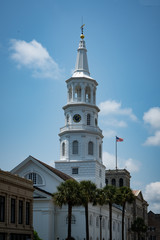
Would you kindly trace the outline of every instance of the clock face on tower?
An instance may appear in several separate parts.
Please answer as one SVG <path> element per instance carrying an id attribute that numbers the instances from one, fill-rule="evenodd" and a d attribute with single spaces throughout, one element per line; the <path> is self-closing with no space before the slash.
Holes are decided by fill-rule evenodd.
<path id="1" fill-rule="evenodd" d="M 73 117 L 73 121 L 77 123 L 81 121 L 81 116 L 79 114 L 75 114 Z"/>

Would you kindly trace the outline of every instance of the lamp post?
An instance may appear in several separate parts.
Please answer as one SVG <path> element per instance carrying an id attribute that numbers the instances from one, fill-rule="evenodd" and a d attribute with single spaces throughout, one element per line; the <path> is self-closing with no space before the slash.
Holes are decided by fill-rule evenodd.
<path id="1" fill-rule="evenodd" d="M 102 217 L 101 213 L 99 216 L 100 220 L 100 240 L 102 240 L 102 224 L 101 223 Z"/>

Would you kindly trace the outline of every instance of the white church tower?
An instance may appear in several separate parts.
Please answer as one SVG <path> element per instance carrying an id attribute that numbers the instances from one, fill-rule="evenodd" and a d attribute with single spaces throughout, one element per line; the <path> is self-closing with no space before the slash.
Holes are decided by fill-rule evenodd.
<path id="1" fill-rule="evenodd" d="M 99 109 L 96 105 L 96 90 L 98 83 L 92 78 L 90 76 L 89 67 L 88 69 L 87 50 L 85 44 L 83 32 L 83 25 L 81 28 L 82 32 L 80 37 L 81 39 L 79 45 L 75 70 L 71 78 L 67 80 L 66 79 L 68 95 L 67 104 L 63 107 L 65 118 L 65 126 L 61 128 L 59 133 L 60 139 L 60 160 L 55 162 L 55 167 L 59 170 L 73 177 L 78 181 L 86 180 L 90 180 L 96 184 L 98 188 L 104 187 L 105 183 L 105 167 L 102 162 L 102 142 L 103 137 L 101 129 L 98 126 L 98 115 Z"/>

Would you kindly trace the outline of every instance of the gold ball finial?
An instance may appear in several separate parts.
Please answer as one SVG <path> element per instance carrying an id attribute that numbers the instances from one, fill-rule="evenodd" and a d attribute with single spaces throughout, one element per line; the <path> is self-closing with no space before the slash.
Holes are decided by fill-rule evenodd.
<path id="1" fill-rule="evenodd" d="M 80 38 L 83 39 L 84 39 L 85 35 L 84 37 L 84 34 L 81 34 Z"/>

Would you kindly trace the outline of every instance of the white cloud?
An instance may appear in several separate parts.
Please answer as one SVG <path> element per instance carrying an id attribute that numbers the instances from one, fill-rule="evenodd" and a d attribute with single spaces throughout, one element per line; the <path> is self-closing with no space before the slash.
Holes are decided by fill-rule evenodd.
<path id="1" fill-rule="evenodd" d="M 140 162 L 134 160 L 130 158 L 129 159 L 125 161 L 125 165 L 127 170 L 130 172 L 138 172 L 140 168 L 140 164 L 141 166 Z"/>
<path id="2" fill-rule="evenodd" d="M 148 184 L 145 189 L 144 196 L 145 200 L 149 202 L 149 207 L 152 211 L 156 213 L 156 212 L 159 213 L 160 211 L 160 182 L 153 182 L 149 184 Z"/>
<path id="3" fill-rule="evenodd" d="M 148 124 L 149 124 L 152 129 L 153 131 L 154 129 L 154 135 L 147 138 L 144 144 L 144 145 L 151 146 L 160 146 L 160 107 L 153 107 L 148 110 L 148 112 L 145 112 L 143 118 L 144 122 Z"/>
<path id="4" fill-rule="evenodd" d="M 118 158 L 118 168 L 123 169 L 125 168 L 126 169 L 130 172 L 132 173 L 134 172 L 138 172 L 140 168 L 141 165 L 140 162 L 137 161 L 130 158 L 126 160 L 125 160 Z M 115 155 L 111 154 L 107 152 L 103 152 L 103 163 L 106 167 L 106 169 L 115 169 L 116 165 Z"/>
<path id="5" fill-rule="evenodd" d="M 136 121 L 137 121 L 137 118 L 133 113 L 131 108 L 122 108 L 122 104 L 119 102 L 114 101 L 116 100 L 108 100 L 104 102 L 101 102 L 99 105 L 100 111 L 101 109 L 100 115 L 119 115 L 128 116 L 131 120 Z"/>
<path id="6" fill-rule="evenodd" d="M 103 136 L 106 138 L 112 138 L 116 136 L 116 134 L 117 136 L 116 131 L 112 130 L 105 130 L 107 131 L 103 131 Z"/>
<path id="7" fill-rule="evenodd" d="M 115 118 L 105 119 L 103 117 L 102 123 L 108 126 L 117 127 L 123 128 L 127 127 L 127 123 L 125 121 L 121 120 L 113 119 Z"/>
<path id="8" fill-rule="evenodd" d="M 114 155 L 107 152 L 103 152 L 103 163 L 106 167 L 108 169 L 115 169 L 115 156 Z"/>
<path id="9" fill-rule="evenodd" d="M 156 131 L 154 136 L 152 136 L 148 137 L 144 144 L 144 145 L 149 146 L 160 146 L 160 131 Z"/>
<path id="10" fill-rule="evenodd" d="M 10 43 L 11 43 L 11 48 L 10 48 L 12 52 L 11 54 L 11 58 L 17 63 L 19 68 L 23 66 L 27 68 L 32 70 L 32 75 L 37 78 L 47 78 L 57 80 L 62 78 L 62 71 L 54 60 L 49 54 L 47 50 L 38 42 L 35 40 L 30 41 L 32 42 L 28 42 L 21 40 L 12 39 Z"/>
<path id="11" fill-rule="evenodd" d="M 156 129 L 159 128 L 160 130 L 160 107 L 154 107 L 150 109 L 149 110 L 148 112 L 144 113 L 143 119 L 145 123 L 149 123 L 151 126 L 152 127 Z"/>

